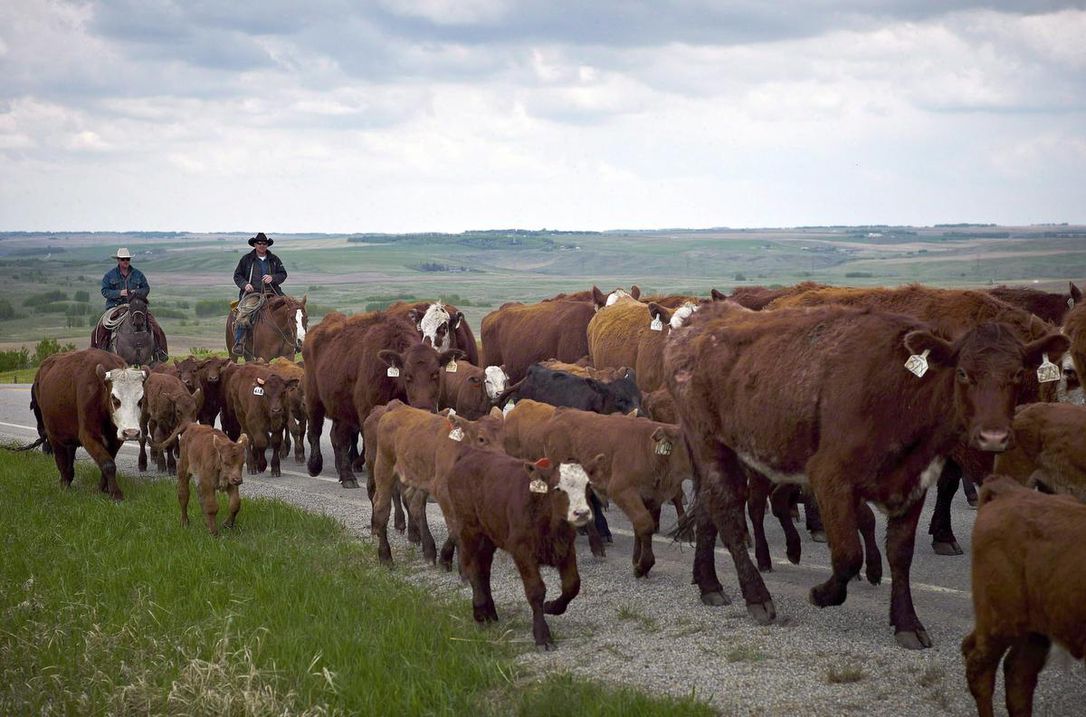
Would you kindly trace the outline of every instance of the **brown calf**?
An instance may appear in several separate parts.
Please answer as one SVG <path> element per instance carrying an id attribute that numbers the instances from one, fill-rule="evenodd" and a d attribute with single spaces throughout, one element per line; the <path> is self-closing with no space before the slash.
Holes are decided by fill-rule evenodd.
<path id="1" fill-rule="evenodd" d="M 491 566 L 495 549 L 501 548 L 510 554 L 520 574 L 533 617 L 533 634 L 536 645 L 544 650 L 555 647 L 544 614 L 560 615 L 579 592 L 580 582 L 574 545 L 574 528 L 587 524 L 592 516 L 586 497 L 589 482 L 596 473 L 597 467 L 566 464 L 554 467 L 545 458 L 533 464 L 495 451 L 468 449 L 447 474 L 448 500 L 455 520 L 462 572 L 473 586 L 473 618 L 480 623 L 498 620 L 490 585 Z M 561 595 L 555 600 L 545 602 L 546 587 L 540 575 L 539 565 L 556 566 L 561 577 Z"/>
<path id="2" fill-rule="evenodd" d="M 996 670 L 1005 653 L 1006 706 L 1011 717 L 1032 715 L 1033 695 L 1039 674 L 1044 665 L 1053 641 L 1065 649 L 1078 661 L 1086 657 L 1086 575 L 1081 568 L 1086 559 L 1086 506 L 1067 496 L 1048 496 L 1025 488 L 1008 478 L 992 475 L 981 488 L 972 544 L 972 592 L 976 627 L 962 642 L 968 684 L 981 717 L 992 717 Z"/>
<path id="3" fill-rule="evenodd" d="M 223 372 L 229 366 L 236 365 L 227 357 L 213 357 L 202 360 L 197 366 L 196 375 L 197 382 L 203 395 L 203 404 L 198 413 L 198 420 L 201 424 L 213 426 L 217 417 L 221 413 L 224 400 L 223 387 Z"/>
<path id="4" fill-rule="evenodd" d="M 294 459 L 296 463 L 305 463 L 304 442 L 307 430 L 307 421 L 304 392 L 304 368 L 297 363 L 283 357 L 276 357 L 268 365 L 285 380 L 295 379 L 299 382 L 288 389 L 288 401 L 289 413 L 287 417 L 287 431 L 284 435 L 284 439 L 281 451 L 283 457 L 289 454 L 292 442 L 294 450 Z"/>
<path id="5" fill-rule="evenodd" d="M 226 372 L 224 392 L 225 398 L 222 420 L 224 432 L 235 439 L 242 433 L 249 435 L 248 452 L 248 473 L 253 474 L 261 473 L 268 468 L 266 449 L 271 446 L 271 477 L 281 477 L 280 451 L 289 408 L 288 390 L 297 383 L 297 379 L 285 380 L 267 365 L 250 364 L 238 365 Z"/>
<path id="6" fill-rule="evenodd" d="M 465 360 L 448 363 L 441 377 L 441 391 L 439 401 L 439 408 L 451 408 L 458 414 L 470 420 L 474 420 L 488 414 L 508 388 L 508 378 L 502 366 L 493 366 L 479 367 Z"/>
<path id="7" fill-rule="evenodd" d="M 1041 485 L 1049 492 L 1069 495 L 1086 502 L 1086 431 L 1086 407 L 1068 404 L 1038 403 L 1022 407 L 1017 412 L 1013 424 L 1016 441 L 1014 447 L 996 458 L 994 472 L 1012 477 L 1025 486 Z"/>
<path id="8" fill-rule="evenodd" d="M 190 394 L 185 385 L 180 379 L 165 373 L 151 372 L 144 384 L 144 399 L 141 412 L 138 467 L 141 472 L 147 470 L 146 442 L 152 440 L 151 451 L 158 471 L 174 473 L 176 469 L 175 451 L 171 440 L 190 423 L 195 422 L 203 398 L 201 389 L 197 388 L 195 394 Z"/>
<path id="9" fill-rule="evenodd" d="M 208 426 L 193 424 L 188 427 L 179 438 L 178 481 L 178 497 L 181 514 L 181 527 L 187 527 L 189 523 L 188 504 L 190 490 L 189 479 L 196 478 L 197 490 L 210 533 L 216 536 L 220 533 L 217 524 L 218 502 L 215 495 L 216 490 L 226 492 L 229 498 L 229 516 L 222 527 L 233 527 L 240 508 L 240 496 L 238 487 L 243 483 L 242 466 L 245 461 L 249 440 L 247 434 L 242 434 L 235 443 L 223 432 Z"/>
<path id="10" fill-rule="evenodd" d="M 593 488 L 615 502 L 630 520 L 636 535 L 632 559 L 634 576 L 646 576 L 655 562 L 651 537 L 659 525 L 661 504 L 672 500 L 684 480 L 692 477 L 692 471 L 679 427 L 624 415 L 605 415 L 559 407 L 543 430 L 546 456 L 556 463 L 571 462 L 600 465 L 599 479 L 593 479 Z"/>

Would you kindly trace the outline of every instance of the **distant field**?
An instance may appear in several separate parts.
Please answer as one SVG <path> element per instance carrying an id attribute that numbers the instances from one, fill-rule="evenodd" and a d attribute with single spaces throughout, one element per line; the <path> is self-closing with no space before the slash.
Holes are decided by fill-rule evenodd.
<path id="1" fill-rule="evenodd" d="M 330 309 L 354 313 L 398 297 L 447 298 L 462 308 L 477 333 L 482 316 L 508 300 L 534 301 L 564 291 L 640 284 L 643 290 L 705 294 L 713 287 L 726 291 L 742 285 L 788 285 L 804 280 L 856 285 L 896 285 L 913 281 L 945 286 L 982 286 L 998 283 L 1028 283 L 1055 290 L 1086 276 L 1086 226 L 1007 227 L 956 225 L 943 227 L 826 227 L 744 230 L 668 230 L 633 232 L 488 231 L 449 235 L 276 235 L 273 251 L 281 256 L 290 275 L 284 288 L 296 295 L 308 294 L 313 322 Z M 88 345 L 90 325 L 102 311 L 99 279 L 113 264 L 110 255 L 117 246 L 127 246 L 152 285 L 152 307 L 168 334 L 174 354 L 196 347 L 223 348 L 224 316 L 196 316 L 195 305 L 199 299 L 237 298 L 231 279 L 234 266 L 247 247 L 244 235 L 145 233 L 0 233 L 0 350 L 51 337 Z M 23 303 L 47 290 L 65 294 L 61 301 Z M 89 293 L 89 300 L 77 300 L 77 291 Z"/>

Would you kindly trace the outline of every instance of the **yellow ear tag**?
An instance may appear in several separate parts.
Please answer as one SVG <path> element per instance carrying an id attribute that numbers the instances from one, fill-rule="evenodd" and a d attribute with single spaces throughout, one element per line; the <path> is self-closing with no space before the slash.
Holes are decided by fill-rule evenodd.
<path id="1" fill-rule="evenodd" d="M 919 378 L 922 378 L 929 368 L 927 357 L 930 353 L 930 349 L 926 349 L 919 355 L 911 355 L 904 365 L 905 368 Z"/>
<path id="2" fill-rule="evenodd" d="M 445 371 L 448 373 L 456 373 L 458 369 L 457 370 L 457 365 L 455 360 L 449 362 L 446 366 Z"/>
<path id="3" fill-rule="evenodd" d="M 1060 369 L 1056 365 L 1049 361 L 1048 354 L 1043 352 L 1043 359 L 1041 364 L 1037 370 L 1037 378 L 1040 383 L 1059 381 L 1061 377 Z"/>
<path id="4" fill-rule="evenodd" d="M 650 329 L 653 331 L 662 331 L 663 327 L 663 323 L 658 314 L 650 323 Z"/>
<path id="5" fill-rule="evenodd" d="M 452 430 L 448 435 L 451 440 L 459 442 L 463 440 L 464 434 L 463 429 L 459 426 L 455 426 Z"/>
<path id="6" fill-rule="evenodd" d="M 659 455 L 670 455 L 673 449 L 673 444 L 668 440 L 662 440 L 657 442 L 655 448 L 655 453 Z"/>

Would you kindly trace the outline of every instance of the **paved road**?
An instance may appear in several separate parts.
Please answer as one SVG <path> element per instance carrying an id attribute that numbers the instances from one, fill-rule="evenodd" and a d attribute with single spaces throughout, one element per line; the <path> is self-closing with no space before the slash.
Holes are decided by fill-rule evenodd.
<path id="1" fill-rule="evenodd" d="M 966 690 L 958 645 L 973 623 L 969 586 L 969 539 L 975 514 L 959 494 L 953 508 L 954 529 L 967 556 L 936 557 L 925 532 L 934 496 L 929 496 L 911 574 L 916 608 L 936 644 L 933 649 L 913 653 L 897 647 L 887 623 L 889 580 L 878 586 L 855 582 L 844 607 L 817 610 L 806 601 L 809 588 L 829 573 L 828 547 L 804 539 L 802 564 L 794 567 L 783 558 L 783 536 L 770 515 L 766 527 L 776 566 L 765 579 L 778 607 L 778 625 L 755 626 L 741 604 L 722 608 L 703 607 L 690 580 L 692 549 L 657 536 L 655 543 L 657 562 L 649 579 L 635 580 L 630 572 L 631 538 L 630 524 L 616 508 L 607 513 L 616 538 L 605 560 L 592 558 L 585 544 L 580 552 L 583 590 L 565 615 L 549 621 L 561 644 L 557 652 L 527 655 L 521 662 L 533 670 L 567 669 L 589 677 L 626 682 L 679 694 L 694 692 L 728 714 L 889 714 L 972 714 L 972 703 Z M 360 536 L 368 537 L 369 507 L 364 490 L 342 490 L 328 466 L 333 462 L 325 430 L 325 472 L 311 479 L 301 465 L 285 459 L 282 478 L 247 477 L 242 496 L 269 495 L 334 515 Z M 1080 666 L 1055 665 L 1043 672 L 1037 700 L 1038 714 L 1075 714 L 1086 701 L 1086 676 Z M 28 386 L 0 386 L 0 438 L 29 442 L 35 437 Z M 495 565 L 495 600 L 508 625 L 530 639 L 529 614 L 516 573 L 508 563 Z M 397 568 L 408 578 L 468 599 L 471 595 L 453 576 L 425 566 L 402 537 L 392 536 Z M 736 598 L 738 589 L 729 556 L 719 549 L 718 568 L 726 590 Z M 865 676 L 856 683 L 836 683 L 827 676 L 832 668 L 859 668 Z M 123 474 L 137 475 L 135 446 L 124 446 L 117 462 Z M 431 524 L 439 545 L 444 532 L 437 506 L 430 505 Z M 663 525 L 675 523 L 670 506 L 665 508 Z"/>

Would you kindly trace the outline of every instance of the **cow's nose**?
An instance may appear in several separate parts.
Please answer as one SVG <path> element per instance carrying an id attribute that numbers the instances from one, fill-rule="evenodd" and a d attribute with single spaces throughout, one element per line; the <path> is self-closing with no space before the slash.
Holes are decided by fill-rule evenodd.
<path id="1" fill-rule="evenodd" d="M 140 429 L 124 429 L 122 433 L 124 440 L 134 440 L 140 437 Z"/>
<path id="2" fill-rule="evenodd" d="M 208 382 L 211 383 L 217 383 L 219 380 L 219 376 L 215 375 L 216 376 L 208 376 Z"/>
<path id="3" fill-rule="evenodd" d="M 980 450 L 992 452 L 1002 452 L 1008 449 L 1010 438 L 1010 431 L 1003 429 L 990 429 L 979 431 L 977 439 L 977 446 Z"/>
<path id="4" fill-rule="evenodd" d="M 272 409 L 272 413 L 277 414 L 282 413 L 282 408 L 280 407 L 273 407 Z"/>
<path id="5" fill-rule="evenodd" d="M 573 511 L 575 525 L 580 526 L 586 524 L 591 519 L 592 515 L 590 507 Z"/>

